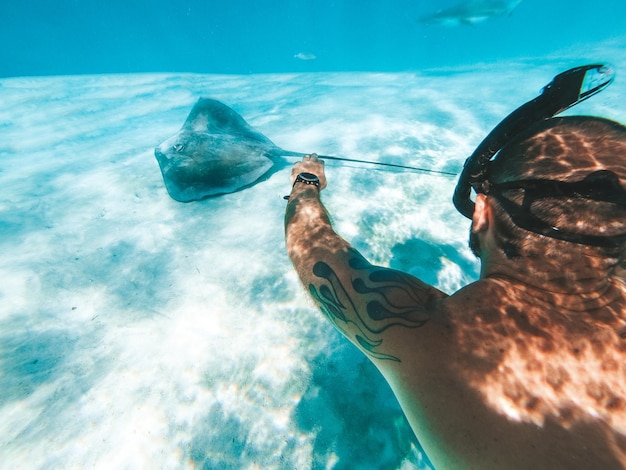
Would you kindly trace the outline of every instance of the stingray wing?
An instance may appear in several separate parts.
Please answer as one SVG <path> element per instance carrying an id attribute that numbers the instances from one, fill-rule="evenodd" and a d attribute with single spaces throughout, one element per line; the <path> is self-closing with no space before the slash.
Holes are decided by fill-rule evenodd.
<path id="1" fill-rule="evenodd" d="M 272 141 L 249 125 L 241 115 L 223 103 L 217 100 L 205 98 L 201 98 L 196 102 L 183 126 L 184 129 L 196 132 L 205 132 L 211 135 L 222 135 L 235 136 L 246 141 L 262 143 L 275 149 L 280 150 Z"/>
<path id="2" fill-rule="evenodd" d="M 180 131 L 155 149 L 155 155 L 160 167 L 167 190 L 172 198 L 181 202 L 188 202 L 242 190 L 264 180 L 285 164 L 281 156 L 286 152 L 273 144 L 267 137 L 253 129 L 242 117 L 229 107 L 218 101 L 210 99 L 200 99 L 193 108 Z"/>

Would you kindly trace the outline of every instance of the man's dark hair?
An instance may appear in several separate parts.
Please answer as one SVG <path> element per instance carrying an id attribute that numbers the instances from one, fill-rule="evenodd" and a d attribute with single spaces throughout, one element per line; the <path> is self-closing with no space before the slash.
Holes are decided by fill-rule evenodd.
<path id="1" fill-rule="evenodd" d="M 599 170 L 608 170 L 618 175 L 622 187 L 626 187 L 626 127 L 614 121 L 595 117 L 574 116 L 554 118 L 544 121 L 517 137 L 503 148 L 489 165 L 488 180 L 493 183 L 537 179 L 567 182 L 576 182 Z M 603 236 L 617 235 L 626 232 L 626 208 L 608 202 L 598 201 L 573 196 L 566 197 L 540 198 L 531 203 L 530 208 L 532 214 L 562 230 L 586 235 Z M 546 250 L 546 243 L 558 244 L 562 250 L 574 243 L 550 239 L 516 226 L 500 203 L 494 197 L 495 221 L 495 234 L 498 245 L 509 258 L 538 255 Z M 504 196 L 521 206 L 523 198 L 523 190 L 513 189 L 505 192 Z M 622 247 L 602 249 L 601 254 L 605 256 L 613 256 L 624 251 Z"/>

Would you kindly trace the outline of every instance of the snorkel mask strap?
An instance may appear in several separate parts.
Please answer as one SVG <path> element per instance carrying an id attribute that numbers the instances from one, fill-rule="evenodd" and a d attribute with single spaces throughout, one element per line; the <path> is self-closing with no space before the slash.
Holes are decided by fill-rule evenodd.
<path id="1" fill-rule="evenodd" d="M 544 220 L 532 213 L 531 207 L 534 202 L 543 199 L 555 197 L 559 198 L 582 199 L 612 204 L 616 210 L 626 211 L 626 190 L 620 184 L 618 174 L 608 170 L 599 170 L 590 174 L 581 181 L 567 182 L 542 179 L 536 179 L 513 181 L 495 184 L 489 183 L 489 194 L 493 196 L 507 213 L 515 225 L 525 230 L 549 237 L 569 242 L 599 247 L 610 248 L 618 247 L 626 241 L 626 233 L 615 235 L 594 235 L 564 230 Z M 517 192 L 522 191 L 523 197 L 521 205 L 506 197 L 506 192 L 512 190 Z"/>
<path id="2" fill-rule="evenodd" d="M 614 75 L 612 67 L 602 64 L 592 64 L 571 69 L 555 76 L 551 82 L 545 86 L 539 96 L 516 109 L 491 131 L 466 161 L 453 196 L 453 202 L 458 211 L 466 217 L 471 219 L 474 211 L 474 203 L 471 199 L 470 195 L 472 187 L 478 192 L 483 192 L 482 186 L 485 181 L 487 165 L 497 152 L 512 139 L 535 124 L 550 118 L 602 90 L 612 82 Z"/>

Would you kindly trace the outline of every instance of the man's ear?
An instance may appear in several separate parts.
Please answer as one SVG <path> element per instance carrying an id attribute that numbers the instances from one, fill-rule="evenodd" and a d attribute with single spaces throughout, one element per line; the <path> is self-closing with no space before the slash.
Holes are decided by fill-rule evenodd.
<path id="1" fill-rule="evenodd" d="M 476 195 L 475 206 L 472 219 L 473 222 L 472 227 L 472 231 L 476 233 L 486 230 L 489 226 L 490 218 L 490 212 L 491 208 L 487 200 L 487 196 L 480 193 Z"/>

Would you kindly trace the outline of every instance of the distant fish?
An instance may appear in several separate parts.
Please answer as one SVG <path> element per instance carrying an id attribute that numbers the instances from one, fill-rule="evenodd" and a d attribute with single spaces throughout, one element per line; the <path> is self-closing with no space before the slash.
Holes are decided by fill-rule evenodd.
<path id="1" fill-rule="evenodd" d="M 453 26 L 464 24 L 473 25 L 484 21 L 491 18 L 508 15 L 520 4 L 522 0 L 468 0 L 448 8 L 440 11 L 432 15 L 421 18 L 420 21 L 426 24 Z"/>
<path id="2" fill-rule="evenodd" d="M 316 55 L 311 53 L 305 53 L 301 52 L 294 55 L 294 58 L 297 59 L 305 61 L 309 61 L 317 59 Z"/>

